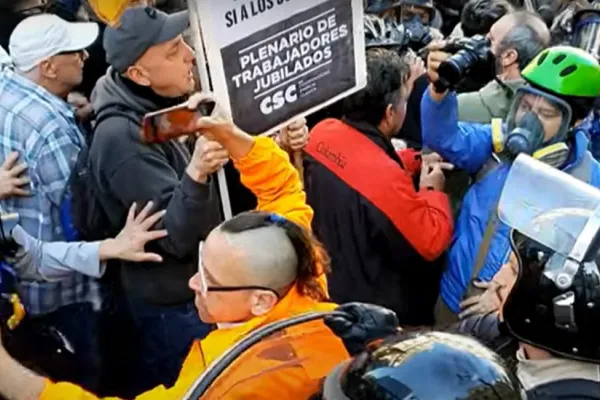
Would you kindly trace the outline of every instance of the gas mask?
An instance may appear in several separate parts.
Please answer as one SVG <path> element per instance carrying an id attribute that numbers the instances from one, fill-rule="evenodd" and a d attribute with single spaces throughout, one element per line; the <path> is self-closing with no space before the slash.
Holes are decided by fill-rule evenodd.
<path id="1" fill-rule="evenodd" d="M 409 18 L 402 20 L 402 23 L 405 27 L 411 34 L 411 38 L 413 41 L 417 41 L 424 37 L 429 31 L 429 27 L 423 24 L 421 18 L 417 15 L 413 15 Z"/>
<path id="2" fill-rule="evenodd" d="M 571 108 L 565 101 L 549 94 L 531 87 L 524 87 L 517 90 L 512 106 L 507 118 L 506 130 L 493 125 L 492 133 L 495 152 L 501 154 L 510 159 L 514 159 L 520 154 L 524 153 L 555 167 L 561 167 L 567 160 L 569 150 L 565 142 L 568 135 L 571 116 Z"/>
<path id="3" fill-rule="evenodd" d="M 544 128 L 536 113 L 530 111 L 525 113 L 513 129 L 508 133 L 505 144 L 507 152 L 514 157 L 521 153 L 525 153 L 531 155 L 539 148 L 540 148 L 544 140 Z"/>
<path id="4" fill-rule="evenodd" d="M 409 47 L 415 51 L 419 51 L 430 43 L 433 39 L 430 28 L 427 23 L 424 23 L 422 19 L 418 14 L 402 10 L 401 13 L 401 23 L 404 27 L 409 39 Z"/>

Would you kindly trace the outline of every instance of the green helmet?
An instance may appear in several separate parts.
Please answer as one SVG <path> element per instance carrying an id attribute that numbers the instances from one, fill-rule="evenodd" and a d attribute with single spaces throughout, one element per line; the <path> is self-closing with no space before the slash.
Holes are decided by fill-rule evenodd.
<path id="1" fill-rule="evenodd" d="M 594 57 L 580 49 L 567 46 L 555 46 L 542 51 L 535 59 L 531 61 L 521 73 L 524 79 L 534 86 L 560 96 L 587 98 L 595 98 L 600 96 L 600 65 Z"/>

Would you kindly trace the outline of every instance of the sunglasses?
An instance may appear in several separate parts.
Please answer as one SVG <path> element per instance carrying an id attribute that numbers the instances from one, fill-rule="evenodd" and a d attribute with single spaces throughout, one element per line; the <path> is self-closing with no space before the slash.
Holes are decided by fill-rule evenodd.
<path id="1" fill-rule="evenodd" d="M 67 51 L 61 52 L 56 55 L 60 56 L 78 56 L 78 57 L 83 59 L 85 50 L 76 50 L 74 51 Z"/>
<path id="2" fill-rule="evenodd" d="M 202 240 L 199 244 L 198 257 L 198 273 L 200 280 L 200 291 L 203 297 L 207 296 L 209 292 L 231 292 L 249 290 L 260 290 L 269 291 L 276 295 L 279 300 L 281 296 L 274 289 L 261 286 L 254 285 L 238 286 L 209 286 L 207 282 L 206 277 L 205 266 L 203 262 L 203 244 Z"/>

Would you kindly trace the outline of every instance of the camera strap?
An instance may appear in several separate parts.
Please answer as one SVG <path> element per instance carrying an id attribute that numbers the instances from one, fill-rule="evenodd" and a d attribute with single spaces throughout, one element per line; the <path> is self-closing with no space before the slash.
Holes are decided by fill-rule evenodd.
<path id="1" fill-rule="evenodd" d="M 464 298 L 465 299 L 481 294 L 484 290 L 475 287 L 473 283 L 478 277 L 485 263 L 494 235 L 496 232 L 499 221 L 498 213 L 497 210 L 499 201 L 495 201 L 489 214 L 488 219 L 481 244 L 480 244 L 471 276 Z"/>

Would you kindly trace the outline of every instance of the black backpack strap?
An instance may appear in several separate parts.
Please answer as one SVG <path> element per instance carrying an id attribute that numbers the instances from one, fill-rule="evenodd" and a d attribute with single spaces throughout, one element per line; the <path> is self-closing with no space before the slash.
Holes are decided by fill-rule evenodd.
<path id="1" fill-rule="evenodd" d="M 112 118 L 124 118 L 130 121 L 135 125 L 140 126 L 140 122 L 136 116 L 119 109 L 115 109 L 100 114 L 96 119 L 94 123 L 94 134 L 92 134 L 87 149 L 79 154 L 74 170 L 69 183 L 70 191 L 72 195 L 71 212 L 73 223 L 78 233 L 79 238 L 85 240 L 90 241 L 101 240 L 113 236 L 119 232 L 120 228 L 113 227 L 100 201 L 100 197 L 97 192 L 101 186 L 96 180 L 91 172 L 91 168 L 89 162 L 89 151 L 92 146 L 94 137 L 98 127 L 101 123 Z"/>
<path id="2" fill-rule="evenodd" d="M 550 382 L 531 389 L 527 392 L 527 399 L 546 400 L 556 400 L 560 399 L 571 400 L 600 400 L 600 382 L 581 379 L 569 379 Z"/>

